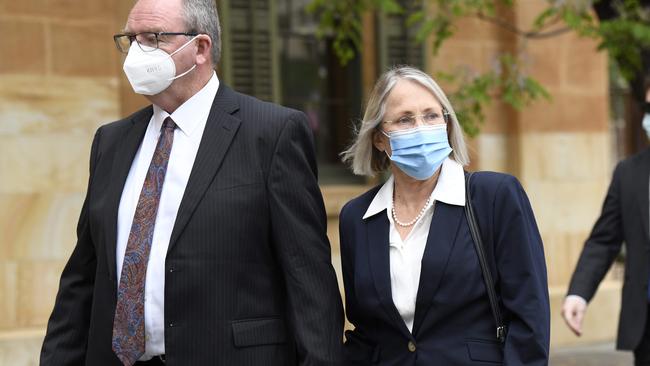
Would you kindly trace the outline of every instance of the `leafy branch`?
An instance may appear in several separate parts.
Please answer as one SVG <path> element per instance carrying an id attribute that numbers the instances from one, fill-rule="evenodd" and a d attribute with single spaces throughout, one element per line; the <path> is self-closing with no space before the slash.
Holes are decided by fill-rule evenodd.
<path id="1" fill-rule="evenodd" d="M 354 58 L 361 46 L 362 38 L 362 16 L 365 11 L 381 11 L 388 14 L 400 13 L 404 11 L 396 0 L 358 0 L 354 1 L 344 0 L 314 0 L 307 6 L 307 11 L 311 13 L 319 13 L 320 17 L 320 22 L 317 34 L 320 38 L 330 35 L 332 36 L 333 48 L 341 64 L 345 65 Z"/>
<path id="2" fill-rule="evenodd" d="M 491 101 L 498 98 L 517 109 L 521 109 L 535 100 L 541 98 L 549 99 L 550 95 L 539 82 L 527 76 L 520 70 L 522 66 L 520 61 L 513 54 L 505 53 L 499 56 L 491 70 L 475 76 L 468 68 L 460 68 L 451 73 L 440 72 L 435 75 L 437 79 L 442 80 L 455 86 L 454 91 L 448 96 L 453 102 L 458 119 L 466 134 L 472 137 L 476 136 L 480 131 L 479 125 L 485 119 L 484 108 L 490 105 Z"/>
<path id="3" fill-rule="evenodd" d="M 572 31 L 581 36 L 597 39 L 599 50 L 605 50 L 627 80 L 632 79 L 640 70 L 642 64 L 641 53 L 643 48 L 650 48 L 650 13 L 636 0 L 613 0 L 619 17 L 599 22 L 594 18 L 592 8 L 593 0 L 548 0 L 548 7 L 538 15 L 529 29 L 519 29 L 512 21 L 496 16 L 513 7 L 513 0 L 427 0 L 428 8 L 413 10 L 409 3 L 420 0 L 313 0 L 309 7 L 309 11 L 320 14 L 319 36 L 331 36 L 334 50 L 343 66 L 354 58 L 361 46 L 363 28 L 362 17 L 365 12 L 402 15 L 407 17 L 406 26 L 415 30 L 415 42 L 431 42 L 433 57 L 437 56 L 444 43 L 455 34 L 458 20 L 464 18 L 473 18 L 490 23 L 526 41 L 555 37 Z M 541 98 L 550 99 L 550 95 L 543 85 L 528 75 L 522 58 L 527 42 L 520 42 L 525 46 L 514 53 L 505 52 L 496 57 L 494 69 L 481 74 L 469 72 L 467 67 L 458 69 L 450 73 L 440 73 L 435 76 L 455 86 L 449 96 L 455 106 L 458 117 L 466 133 L 472 137 L 479 133 L 479 125 L 485 120 L 484 109 L 495 98 L 500 98 L 515 109 L 520 109 Z"/>

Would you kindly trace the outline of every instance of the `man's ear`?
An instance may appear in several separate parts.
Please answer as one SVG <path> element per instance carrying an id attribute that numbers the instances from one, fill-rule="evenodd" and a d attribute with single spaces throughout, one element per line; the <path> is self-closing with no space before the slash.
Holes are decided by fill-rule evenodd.
<path id="1" fill-rule="evenodd" d="M 201 34 L 196 37 L 195 41 L 198 43 L 196 58 L 196 65 L 200 65 L 211 62 L 211 53 L 212 43 L 211 38 L 205 34 Z"/>

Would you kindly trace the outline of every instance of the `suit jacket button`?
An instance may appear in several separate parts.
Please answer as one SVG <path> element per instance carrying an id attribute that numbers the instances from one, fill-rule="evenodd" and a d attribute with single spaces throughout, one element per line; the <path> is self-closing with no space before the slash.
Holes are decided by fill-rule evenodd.
<path id="1" fill-rule="evenodd" d="M 415 352 L 416 350 L 416 346 L 414 342 L 413 341 L 409 341 L 407 347 L 408 345 L 408 350 L 411 352 Z"/>

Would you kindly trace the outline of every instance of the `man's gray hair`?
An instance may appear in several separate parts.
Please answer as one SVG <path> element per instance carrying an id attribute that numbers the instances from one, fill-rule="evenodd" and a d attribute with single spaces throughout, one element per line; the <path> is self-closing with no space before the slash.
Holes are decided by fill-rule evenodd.
<path id="1" fill-rule="evenodd" d="M 415 82 L 427 89 L 433 94 L 441 105 L 450 115 L 447 123 L 448 137 L 450 145 L 453 150 L 450 157 L 463 166 L 469 165 L 469 156 L 462 131 L 453 108 L 445 94 L 435 81 L 427 74 L 417 68 L 406 66 L 399 66 L 389 70 L 382 75 L 377 82 L 369 97 L 362 122 L 356 134 L 355 141 L 347 150 L 341 153 L 343 162 L 350 163 L 354 173 L 358 175 L 372 176 L 388 168 L 390 162 L 386 154 L 376 149 L 373 143 L 374 134 L 378 132 L 378 127 L 384 119 L 386 110 L 386 101 L 390 93 L 399 80 L 403 79 Z"/>
<path id="2" fill-rule="evenodd" d="M 211 39 L 212 43 L 211 53 L 213 66 L 217 65 L 220 59 L 221 53 L 221 29 L 215 0 L 182 0 L 183 17 L 189 32 L 194 32 L 208 35 Z"/>

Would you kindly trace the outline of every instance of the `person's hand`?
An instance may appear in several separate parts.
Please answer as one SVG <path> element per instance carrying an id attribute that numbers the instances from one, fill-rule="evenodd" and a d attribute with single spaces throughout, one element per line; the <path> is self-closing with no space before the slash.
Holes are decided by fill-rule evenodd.
<path id="1" fill-rule="evenodd" d="M 585 300 L 579 297 L 575 296 L 567 296 L 564 301 L 562 308 L 562 315 L 568 327 L 578 336 L 582 336 L 582 324 L 587 305 Z"/>

